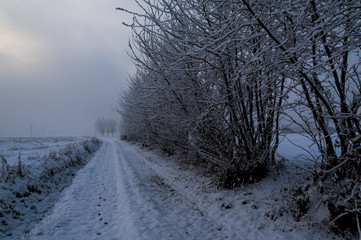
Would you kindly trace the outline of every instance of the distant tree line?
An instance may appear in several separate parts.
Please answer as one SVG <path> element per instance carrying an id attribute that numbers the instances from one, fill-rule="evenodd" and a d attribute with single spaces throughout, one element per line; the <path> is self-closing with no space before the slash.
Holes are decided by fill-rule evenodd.
<path id="1" fill-rule="evenodd" d="M 113 136 L 117 129 L 117 123 L 114 119 L 110 119 L 100 118 L 96 121 L 95 125 L 96 131 L 100 132 L 103 137 L 105 133 L 106 134 L 109 136 L 110 134 Z"/>
<path id="2" fill-rule="evenodd" d="M 129 26 L 134 30 L 130 47 L 137 70 L 136 74 L 130 77 L 130 87 L 120 94 L 118 110 L 122 117 L 122 133 L 130 140 L 161 149 L 170 153 L 183 152 L 192 155 L 194 160 L 204 162 L 216 168 L 226 186 L 230 187 L 263 177 L 269 168 L 274 165 L 281 127 L 280 118 L 287 119 L 302 128 L 318 147 L 321 156 L 314 160 L 314 178 L 331 216 L 332 223 L 339 223 L 347 219 L 360 229 L 359 218 L 361 211 L 361 74 L 360 48 L 361 42 L 361 14 L 359 1 L 288 0 L 241 0 L 237 1 L 221 0 L 188 0 L 174 1 L 168 0 L 148 1 L 139 1 L 143 12 L 133 13 L 123 9 L 118 9 L 134 15 L 134 21 Z"/>

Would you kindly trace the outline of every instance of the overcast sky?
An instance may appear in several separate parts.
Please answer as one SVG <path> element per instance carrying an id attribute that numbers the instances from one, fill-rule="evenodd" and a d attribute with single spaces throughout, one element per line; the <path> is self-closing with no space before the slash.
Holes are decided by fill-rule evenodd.
<path id="1" fill-rule="evenodd" d="M 98 117 L 120 117 L 111 110 L 115 104 L 120 91 L 126 87 L 128 75 L 133 73 L 135 68 L 127 54 L 128 46 L 128 41 L 131 35 L 131 30 L 121 24 L 124 22 L 131 22 L 131 17 L 125 13 L 115 10 L 116 6 L 135 10 L 136 6 L 133 0 L 0 0 L 0 136 L 29 136 L 31 123 L 33 127 L 33 135 L 42 136 L 94 135 L 94 123 Z"/>

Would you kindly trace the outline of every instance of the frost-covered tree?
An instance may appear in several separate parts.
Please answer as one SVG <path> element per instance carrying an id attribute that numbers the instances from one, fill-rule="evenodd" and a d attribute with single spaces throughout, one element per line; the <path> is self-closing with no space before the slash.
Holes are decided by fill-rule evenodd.
<path id="1" fill-rule="evenodd" d="M 262 176 L 269 165 L 273 163 L 280 129 L 279 120 L 281 116 L 290 116 L 291 120 L 305 131 L 318 147 L 321 156 L 315 160 L 315 180 L 323 202 L 328 206 L 332 223 L 341 226 L 343 222 L 351 223 L 357 229 L 361 229 L 359 218 L 361 211 L 361 80 L 360 76 L 361 14 L 359 1 L 290 0 L 242 0 L 238 1 L 220 0 L 183 0 L 179 1 L 163 0 L 152 1 L 144 0 L 138 2 L 143 12 L 134 14 L 134 22 L 128 25 L 134 29 L 131 44 L 132 57 L 137 67 L 137 74 L 131 77 L 129 88 L 120 95 L 118 111 L 122 114 L 122 131 L 128 138 L 170 152 L 185 151 L 201 161 L 217 167 L 225 183 L 229 186 Z"/>
<path id="2" fill-rule="evenodd" d="M 315 180 L 319 184 L 320 192 L 330 212 L 332 222 L 340 226 L 344 223 L 353 223 L 351 227 L 360 230 L 359 220 L 361 200 L 360 180 L 361 172 L 361 89 L 360 71 L 361 20 L 360 1 L 318 1 L 314 0 L 304 1 L 251 1 L 242 0 L 243 5 L 252 16 L 253 22 L 261 28 L 261 32 L 278 45 L 273 51 L 285 59 L 283 67 L 288 69 L 285 73 L 287 78 L 293 81 L 296 98 L 289 101 L 298 117 L 293 120 L 303 128 L 318 147 L 321 154 L 320 158 L 315 160 L 316 167 Z"/>
<path id="3" fill-rule="evenodd" d="M 116 120 L 112 119 L 109 119 L 109 123 L 108 121 L 109 127 L 109 131 L 112 136 L 113 136 L 114 132 L 115 133 L 117 129 L 117 124 Z"/>
<path id="4" fill-rule="evenodd" d="M 129 138 L 170 152 L 179 151 L 194 153 L 197 158 L 218 167 L 228 186 L 260 176 L 273 161 L 278 142 L 280 115 L 290 115 L 295 123 L 303 128 L 318 147 L 321 154 L 320 158 L 315 160 L 315 179 L 327 205 L 334 223 L 351 220 L 361 229 L 358 216 L 361 212 L 361 159 L 361 108 L 360 51 L 361 14 L 359 1 L 290 0 L 242 0 L 238 1 L 220 0 L 183 0 L 179 1 L 163 0 L 151 1 L 137 1 L 143 12 L 134 14 L 134 22 L 129 25 L 134 30 L 131 45 L 132 57 L 139 71 L 130 80 L 130 87 L 120 95 L 118 111 L 122 114 L 123 131 Z"/>
<path id="5" fill-rule="evenodd" d="M 131 88 L 122 94 L 119 104 L 124 126 L 133 126 L 133 128 L 125 127 L 135 139 L 140 139 L 170 152 L 181 150 L 195 153 L 202 161 L 206 161 L 218 167 L 222 173 L 222 177 L 229 186 L 261 177 L 265 174 L 268 165 L 272 162 L 277 145 L 279 128 L 278 121 L 285 89 L 285 78 L 278 64 L 278 59 L 272 51 L 277 45 L 264 35 L 260 27 L 250 24 L 252 15 L 245 12 L 239 3 L 228 1 L 196 1 L 192 0 L 176 1 L 142 1 L 143 14 L 133 13 L 135 17 L 132 25 L 134 37 L 131 46 L 134 61 L 138 67 L 138 73 L 131 81 Z"/>
<path id="6" fill-rule="evenodd" d="M 115 134 L 117 122 L 113 119 L 111 119 L 99 118 L 96 122 L 95 124 L 96 130 L 102 134 L 103 137 L 106 132 L 107 135 L 111 134 L 113 136 L 114 132 Z"/>
<path id="7" fill-rule="evenodd" d="M 106 120 L 103 118 L 99 118 L 95 123 L 95 127 L 97 131 L 101 133 L 102 136 L 104 136 L 104 134 L 106 131 Z"/>

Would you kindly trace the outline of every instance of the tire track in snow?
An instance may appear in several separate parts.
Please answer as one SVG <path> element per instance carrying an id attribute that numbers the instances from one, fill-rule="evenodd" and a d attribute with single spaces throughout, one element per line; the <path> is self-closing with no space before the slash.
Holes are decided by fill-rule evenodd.
<path id="1" fill-rule="evenodd" d="M 166 210 L 161 207 L 153 198 L 154 192 L 150 188 L 150 183 L 146 177 L 145 172 L 142 174 L 139 173 L 139 166 L 135 167 L 136 156 L 127 156 L 122 148 L 121 144 L 118 143 L 118 151 L 119 157 L 117 162 L 119 171 L 118 180 L 118 185 L 125 185 L 126 194 L 124 194 L 130 198 L 131 204 L 130 208 L 133 214 L 135 223 L 138 229 L 140 239 L 184 239 L 184 235 L 164 217 L 167 215 Z"/>
<path id="2" fill-rule="evenodd" d="M 118 159 L 116 152 L 116 145 L 110 140 L 105 140 L 101 148 L 83 169 L 78 172 L 71 185 L 64 190 L 62 198 L 56 203 L 54 207 L 36 227 L 31 232 L 29 236 L 24 236 L 23 239 L 57 239 L 78 240 L 105 239 L 109 240 L 126 239 L 136 239 L 136 231 L 132 224 L 132 219 L 129 219 L 129 205 L 128 200 L 125 195 L 120 194 L 117 188 L 116 174 L 118 170 L 114 166 L 114 159 Z"/>
<path id="3" fill-rule="evenodd" d="M 205 217 L 201 210 L 196 207 L 194 203 L 185 198 L 171 186 L 166 184 L 163 178 L 143 162 L 142 155 L 133 151 L 129 144 L 112 139 L 105 139 L 101 148 L 83 169 L 78 172 L 71 186 L 64 190 L 62 198 L 57 202 L 52 210 L 25 239 L 74 239 L 78 240 L 99 239 L 116 240 L 129 239 L 226 239 L 219 226 Z"/>
<path id="4" fill-rule="evenodd" d="M 171 186 L 164 183 L 163 176 L 159 175 L 148 166 L 143 163 L 141 156 L 125 147 L 127 143 L 118 142 L 121 157 L 119 160 L 122 164 L 121 169 L 129 182 L 128 190 L 130 190 L 127 195 L 132 198 L 132 206 L 135 214 L 142 214 L 137 208 L 143 208 L 143 216 L 138 216 L 138 225 L 140 225 L 140 231 L 143 239 L 225 239 L 227 238 L 222 231 L 222 227 L 203 216 L 206 216 L 193 202 L 186 198 Z M 155 236 L 150 238 L 148 236 Z"/>
<path id="5" fill-rule="evenodd" d="M 103 145 L 85 167 L 78 172 L 71 185 L 63 191 L 63 197 L 57 202 L 53 208 L 35 228 L 31 231 L 30 236 L 24 236 L 25 239 L 82 239 L 82 232 L 87 232 L 90 236 L 93 234 L 94 228 L 97 224 L 97 220 L 94 216 L 93 208 L 96 212 L 96 201 L 90 201 L 96 198 L 96 191 L 88 191 L 89 188 L 95 189 L 99 189 L 98 183 L 100 175 L 96 173 L 100 172 L 99 171 L 96 159 L 100 156 L 104 154 L 107 148 L 105 144 Z"/>

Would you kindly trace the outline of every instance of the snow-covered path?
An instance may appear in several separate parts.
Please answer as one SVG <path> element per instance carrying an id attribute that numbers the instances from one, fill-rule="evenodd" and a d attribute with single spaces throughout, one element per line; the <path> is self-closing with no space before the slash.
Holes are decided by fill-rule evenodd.
<path id="1" fill-rule="evenodd" d="M 85 168 L 80 171 L 71 186 L 65 190 L 63 198 L 57 203 L 51 213 L 45 217 L 32 232 L 31 239 L 171 239 L 200 238 L 205 232 L 210 235 L 203 239 L 212 239 L 223 238 L 218 226 L 203 218 L 203 213 L 190 202 L 182 201 L 181 206 L 177 202 L 181 197 L 171 197 L 175 195 L 174 189 L 168 189 L 161 178 L 145 165 L 143 161 L 124 143 L 111 139 L 104 139 L 104 144 Z"/>
<path id="2" fill-rule="evenodd" d="M 34 239 L 97 239 L 97 236 L 102 236 L 106 239 L 117 239 L 104 236 L 122 236 L 126 239 L 134 234 L 134 228 L 131 223 L 127 218 L 129 215 L 129 201 L 123 193 L 119 181 L 115 176 L 119 177 L 116 165 L 119 159 L 119 150 L 114 142 L 110 140 L 105 140 L 104 144 L 94 157 L 83 169 L 79 171 L 71 186 L 64 191 L 64 195 L 56 205 L 50 214 L 46 216 L 32 232 Z"/>
<path id="3" fill-rule="evenodd" d="M 131 144 L 113 139 L 103 139 L 104 144 L 91 161 L 80 171 L 74 179 L 72 185 L 63 192 L 63 196 L 56 204 L 52 210 L 31 232 L 26 239 L 123 239 L 309 239 L 322 239 L 323 236 L 310 232 L 277 230 L 270 219 L 259 221 L 264 218 L 264 213 L 258 211 L 244 203 L 246 195 L 240 194 L 236 208 L 227 204 L 227 196 L 222 193 L 210 193 L 190 177 L 185 180 L 181 177 L 187 178 L 182 170 L 164 163 L 157 162 L 139 149 Z M 199 190 L 204 193 L 198 194 Z"/>

